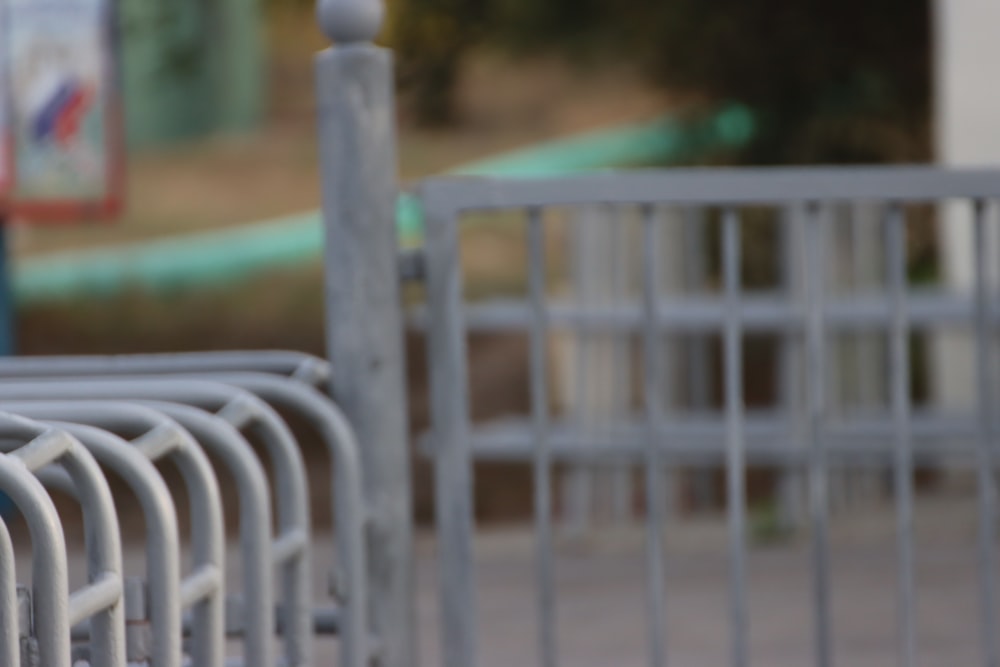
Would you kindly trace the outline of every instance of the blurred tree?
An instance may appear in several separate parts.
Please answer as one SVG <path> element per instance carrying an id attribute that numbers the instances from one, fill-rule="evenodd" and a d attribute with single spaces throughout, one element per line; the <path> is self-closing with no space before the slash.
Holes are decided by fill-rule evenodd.
<path id="1" fill-rule="evenodd" d="M 482 39 L 487 18 L 491 9 L 489 0 L 393 0 L 390 4 L 389 38 L 397 55 L 397 69 L 400 86 L 419 123 L 426 125 L 442 125 L 454 120 L 454 107 L 452 97 L 462 57 L 467 50 Z"/>
<path id="2" fill-rule="evenodd" d="M 708 103 L 724 101 L 742 102 L 757 112 L 759 131 L 745 157 L 750 163 L 863 162 L 924 159 L 929 152 L 928 123 L 930 108 L 931 13 L 928 0 L 845 0 L 835 3 L 805 0 L 618 0 L 614 3 L 583 0 L 395 0 L 392 39 L 399 52 L 403 87 L 412 93 L 418 120 L 439 122 L 451 118 L 451 94 L 461 56 L 473 45 L 486 42 L 517 51 L 537 49 L 562 52 L 575 58 L 614 58 L 639 63 L 657 84 Z"/>
<path id="3" fill-rule="evenodd" d="M 929 150 L 928 131 L 931 84 L 931 13 L 927 0 L 845 0 L 835 3 L 801 0 L 672 0 L 656 4 L 629 0 L 637 54 L 657 82 L 673 89 L 704 95 L 711 100 L 732 99 L 748 105 L 758 114 L 758 136 L 746 158 L 755 163 L 868 162 L 925 158 Z"/>

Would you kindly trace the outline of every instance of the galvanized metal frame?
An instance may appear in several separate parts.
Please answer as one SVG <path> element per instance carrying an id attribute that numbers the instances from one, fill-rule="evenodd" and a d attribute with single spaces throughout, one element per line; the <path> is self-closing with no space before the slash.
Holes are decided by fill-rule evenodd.
<path id="1" fill-rule="evenodd" d="M 260 350 L 262 351 L 233 351 L 116 355 L 0 357 L 0 377 L 78 376 L 82 375 L 203 374 L 221 372 L 259 372 L 286 376 L 317 387 L 324 387 L 330 380 L 330 364 L 321 358 L 301 352 Z"/>
<path id="2" fill-rule="evenodd" d="M 35 600 L 34 621 L 40 667 L 69 664 L 69 628 L 89 618 L 91 624 L 90 657 L 93 662 L 111 667 L 124 667 L 126 659 L 121 545 L 117 518 L 110 490 L 96 462 L 80 442 L 63 431 L 17 416 L 7 414 L 0 416 L 0 440 L 19 440 L 26 444 L 11 451 L 5 459 L 17 458 L 27 472 L 36 472 L 54 462 L 63 467 L 74 484 L 83 511 L 89 583 L 66 597 L 67 584 L 65 547 L 54 511 L 41 522 L 38 504 L 31 508 L 37 514 L 28 518 L 34 540 L 38 538 L 43 543 L 35 545 L 35 561 L 42 569 L 34 578 Z M 7 480 L 0 474 L 0 482 L 20 508 L 28 497 L 12 478 L 16 475 L 15 469 L 9 469 Z M 61 554 L 47 553 L 61 546 Z M 50 577 L 54 583 L 42 583 Z"/>
<path id="3" fill-rule="evenodd" d="M 428 446 L 436 464 L 442 567 L 443 648 L 447 667 L 477 665 L 472 539 L 471 461 L 479 456 L 531 459 L 536 469 L 540 664 L 555 665 L 548 484 L 553 460 L 587 461 L 642 457 L 647 473 L 650 665 L 666 664 L 661 592 L 662 487 L 655 470 L 666 462 L 723 461 L 729 490 L 731 655 L 734 666 L 747 664 L 745 578 L 746 508 L 742 475 L 748 462 L 765 461 L 808 470 L 815 622 L 815 665 L 832 665 L 827 521 L 830 511 L 828 480 L 831 459 L 889 468 L 895 475 L 897 518 L 898 653 L 903 665 L 915 664 L 912 471 L 918 461 L 972 463 L 979 471 L 983 645 L 985 665 L 996 661 L 995 633 L 994 518 L 992 387 L 989 338 L 1000 320 L 987 291 L 982 227 L 985 202 L 1000 198 L 1000 171 L 897 167 L 834 169 L 699 169 L 610 174 L 539 180 L 475 178 L 432 179 L 419 186 L 428 226 L 424 254 L 427 289 L 426 310 L 415 317 L 429 335 L 433 421 Z M 544 208 L 595 205 L 644 206 L 645 249 L 643 303 L 606 307 L 548 303 L 541 222 Z M 645 336 L 645 431 L 631 423 L 611 424 L 600 434 L 552 424 L 546 409 L 544 341 L 549 331 L 562 327 L 595 332 L 642 331 Z M 978 285 L 972 297 L 909 288 L 903 269 L 906 227 L 903 204 L 971 199 L 976 210 Z M 528 232 L 528 295 L 523 302 L 464 304 L 457 232 L 462 214 L 495 210 L 524 210 Z M 722 209 L 724 286 L 721 296 L 667 300 L 656 293 L 656 224 L 650 210 L 661 205 Z M 472 430 L 469 423 L 465 333 L 474 330 L 526 330 L 531 338 L 532 416 L 526 424 L 510 423 Z M 944 415 L 913 409 L 909 391 L 909 331 L 954 323 L 975 328 L 980 356 L 978 416 Z M 849 299 L 830 297 L 823 273 L 825 207 L 832 202 L 881 202 L 886 239 L 887 288 Z M 658 338 L 666 332 L 722 332 L 725 362 L 725 412 L 722 420 L 711 417 L 662 420 Z M 888 336 L 891 365 L 891 408 L 886 416 L 828 419 L 824 359 L 827 335 L 839 330 L 884 332 Z M 739 207 L 765 205 L 790 212 L 802 232 L 800 253 L 807 267 L 802 301 L 789 301 L 785 295 L 744 294 L 739 281 Z M 804 431 L 796 413 L 746 414 L 742 403 L 741 338 L 750 331 L 773 331 L 804 340 L 808 383 Z M 865 441 L 891 435 L 891 446 Z"/>
<path id="4" fill-rule="evenodd" d="M 335 481 L 334 514 L 337 518 L 339 562 L 342 570 L 338 579 L 342 604 L 337 613 L 343 665 L 362 665 L 378 646 L 370 641 L 367 626 L 367 597 L 363 535 L 365 521 L 357 446 L 352 431 L 337 408 L 310 386 L 283 376 L 263 373 L 207 373 L 202 376 L 168 376 L 107 377 L 96 380 L 97 389 L 85 378 L 54 378 L 52 365 L 42 371 L 44 379 L 35 382 L 9 379 L 0 385 L 0 396 L 51 400 L 55 398 L 117 398 L 121 400 L 146 397 L 179 400 L 217 410 L 229 423 L 180 405 L 153 401 L 146 404 L 175 417 L 202 440 L 202 446 L 208 446 L 232 425 L 261 428 L 265 446 L 269 437 L 280 453 L 295 444 L 289 431 L 268 405 L 255 398 L 258 393 L 274 404 L 304 417 L 321 437 L 331 453 Z M 246 612 L 259 622 L 248 622 L 243 637 L 268 635 L 266 616 L 270 605 L 257 599 L 267 588 L 263 565 L 271 560 L 243 547 L 244 555 L 261 566 L 247 568 L 244 589 L 257 592 L 247 600 Z M 307 542 L 301 531 L 287 531 L 274 541 L 278 563 L 293 558 Z M 127 373 L 129 364 L 99 359 L 75 359 L 65 366 L 73 373 L 113 367 L 116 372 Z M 304 645 L 312 628 L 311 607 L 305 606 L 308 626 L 298 639 Z M 265 528 L 271 520 L 258 516 L 254 521 L 244 520 L 246 526 Z M 123 419 L 110 408 L 104 419 L 120 426 Z M 32 376 L 38 369 L 18 369 L 18 373 Z M 88 406 L 85 401 L 83 409 L 73 408 L 76 416 L 83 416 Z M 233 459 L 253 453 L 245 444 L 243 454 L 234 454 Z M 241 384 L 253 390 L 252 395 L 235 387 Z M 114 403 L 126 412 L 129 405 Z M 282 633 L 286 632 L 287 622 L 281 621 Z M 312 368 L 323 368 L 322 364 L 306 364 Z"/>
<path id="5" fill-rule="evenodd" d="M 34 627 L 44 633 L 45 643 L 37 645 L 37 654 L 40 667 L 70 664 L 70 644 L 67 602 L 68 572 L 65 540 L 57 511 L 48 494 L 29 468 L 17 457 L 10 454 L 0 454 L 0 488 L 11 497 L 27 523 L 32 543 L 33 578 L 31 591 L 38 619 Z M 3 653 L 6 665 L 20 665 L 21 647 L 13 551 L 5 525 L 4 563 L 0 570 L 4 592 Z M 11 607 L 10 590 L 15 592 L 14 608 Z"/>
<path id="6" fill-rule="evenodd" d="M 9 532 L 5 524 L 0 520 L 0 660 L 3 664 L 18 665 L 20 661 L 18 613 L 18 600 L 13 546 Z"/>
<path id="7" fill-rule="evenodd" d="M 46 421 L 52 426 L 60 429 L 78 439 L 102 467 L 111 470 L 125 482 L 137 499 L 146 524 L 146 579 L 149 583 L 150 606 L 151 654 L 126 655 L 129 661 L 148 661 L 156 667 L 180 667 L 182 660 L 179 638 L 181 634 L 180 579 L 180 546 L 176 513 L 170 494 L 163 479 L 149 460 L 123 439 L 97 428 L 64 422 Z M 76 496 L 75 486 L 64 470 L 45 469 L 37 473 L 44 483 L 52 483 Z M 126 615 L 144 614 L 146 610 L 131 610 L 126 609 Z M 128 630 L 135 630 L 135 624 L 130 620 Z"/>
<path id="8" fill-rule="evenodd" d="M 247 667 L 265 667 L 274 657 L 271 567 L 278 566 L 283 572 L 284 603 L 292 614 L 285 619 L 284 647 L 291 664 L 310 664 L 311 630 L 308 536 L 310 528 L 304 468 L 297 446 L 281 420 L 268 406 L 249 394 L 218 383 L 168 378 L 150 380 L 112 378 L 101 380 L 76 380 L 58 379 L 27 381 L 11 380 L 0 384 L 0 399 L 91 398 L 162 401 L 150 406 L 177 420 L 227 464 L 237 484 L 241 505 L 241 548 L 244 559 L 245 632 L 243 637 Z M 278 534 L 271 538 L 271 496 L 264 469 L 237 427 L 255 427 L 273 462 L 277 488 Z M 205 404 L 221 413 L 204 412 Z M 185 408 L 200 404 L 202 409 Z"/>
<path id="9" fill-rule="evenodd" d="M 192 607 L 194 615 L 190 630 L 192 660 L 200 664 L 222 666 L 225 661 L 225 597 L 223 572 L 225 568 L 225 537 L 219 488 L 210 463 L 198 444 L 179 424 L 154 410 L 121 402 L 84 400 L 70 401 L 3 402 L 0 409 L 43 421 L 61 421 L 65 430 L 76 435 L 93 453 L 92 439 L 102 439 L 116 447 L 125 442 L 131 453 L 118 455 L 130 458 L 138 456 L 152 463 L 168 457 L 175 462 L 185 483 L 191 506 L 199 509 L 192 513 L 191 531 L 192 568 L 185 577 L 170 575 L 171 564 L 158 562 L 164 558 L 179 559 L 179 549 L 174 549 L 174 555 L 162 545 L 158 546 L 154 535 L 147 536 L 147 580 L 149 589 L 149 620 L 142 616 L 130 618 L 129 629 L 148 623 L 154 652 L 150 657 L 153 665 L 176 664 L 180 657 L 182 609 Z M 139 435 L 127 442 L 107 432 L 116 432 L 121 436 L 139 431 Z M 74 628 L 74 637 L 89 637 L 87 628 Z M 140 501 L 149 490 L 137 489 Z M 129 661 L 140 661 L 139 656 L 129 655 Z M 156 524 L 147 519 L 148 531 Z M 96 432 L 82 424 L 100 427 Z M 152 505 L 154 498 L 147 498 L 146 504 Z M 152 484 L 157 487 L 162 483 L 154 480 Z"/>
<path id="10" fill-rule="evenodd" d="M 173 372 L 186 378 L 227 384 L 247 390 L 276 408 L 288 411 L 305 420 L 321 439 L 330 454 L 334 489 L 332 513 L 339 538 L 336 542 L 338 570 L 334 575 L 341 604 L 339 628 L 343 649 L 344 665 L 358 664 L 379 647 L 371 643 L 367 626 L 368 602 L 365 587 L 367 577 L 363 538 L 368 513 L 365 509 L 358 446 L 352 430 L 338 407 L 313 388 L 299 381 L 281 375 L 258 372 L 211 372 L 193 373 L 177 370 L 167 372 L 167 377 L 177 378 Z M 67 357 L 65 366 L 67 378 L 95 373 L 112 372 L 153 381 L 159 376 L 143 376 L 151 370 L 165 366 L 157 356 L 147 356 L 131 361 L 129 357 Z M 53 363 L 40 368 L 13 364 L 0 368 L 0 376 L 25 378 L 36 377 L 56 377 L 57 364 Z M 296 359 L 300 368 L 323 369 L 321 361 L 309 356 L 306 360 Z M 113 410 L 105 419 L 121 422 Z M 86 411 L 75 409 L 74 413 L 82 417 Z"/>

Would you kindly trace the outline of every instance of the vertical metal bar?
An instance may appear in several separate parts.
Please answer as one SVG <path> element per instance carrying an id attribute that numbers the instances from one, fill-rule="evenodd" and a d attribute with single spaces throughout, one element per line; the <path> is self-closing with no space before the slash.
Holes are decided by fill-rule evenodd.
<path id="1" fill-rule="evenodd" d="M 879 287 L 888 275 L 888 269 L 884 266 L 887 254 L 885 249 L 886 239 L 884 228 L 877 223 L 878 213 L 872 204 L 859 202 L 853 207 L 852 226 L 852 245 L 854 289 L 859 292 Z M 883 370 L 889 368 L 888 351 L 883 337 L 877 332 L 859 332 L 855 334 L 856 354 L 855 363 L 858 385 L 857 398 L 858 406 L 867 410 L 877 409 L 881 404 L 891 404 L 888 374 Z"/>
<path id="2" fill-rule="evenodd" d="M 643 240 L 643 310 L 644 402 L 647 436 L 645 473 L 647 523 L 646 552 L 648 585 L 646 589 L 649 659 L 650 667 L 664 667 L 666 663 L 666 644 L 664 550 L 664 516 L 666 507 L 662 458 L 659 443 L 659 432 L 663 417 L 664 403 L 662 349 L 658 328 L 659 247 L 659 228 L 653 207 L 645 205 L 642 210 Z"/>
<path id="3" fill-rule="evenodd" d="M 790 418 L 793 437 L 804 443 L 803 399 L 802 361 L 799 356 L 804 349 L 797 332 L 779 332 L 780 354 L 777 399 L 778 406 Z M 783 285 L 789 300 L 794 304 L 801 304 L 803 300 L 804 262 L 802 256 L 802 230 L 792 206 L 783 206 L 778 213 L 782 239 Z M 789 528 L 804 524 L 805 476 L 802 471 L 789 465 L 782 470 L 780 482 L 780 510 L 782 525 Z"/>
<path id="4" fill-rule="evenodd" d="M 529 296 L 531 307 L 530 354 L 531 399 L 534 448 L 533 464 L 534 468 L 537 589 L 539 612 L 540 660 L 542 667 L 557 667 L 557 650 L 555 632 L 555 594 L 552 533 L 552 492 L 551 488 L 552 464 L 548 438 L 549 416 L 549 403 L 547 369 L 548 364 L 547 353 L 548 319 L 546 304 L 546 276 L 547 266 L 542 211 L 536 207 L 528 210 L 527 232 L 529 251 Z"/>
<path id="5" fill-rule="evenodd" d="M 977 452 L 979 501 L 979 570 L 983 663 L 988 667 L 998 667 L 1000 663 L 1000 649 L 997 642 L 997 615 L 996 611 L 997 583 L 995 571 L 996 561 L 996 508 L 997 496 L 996 491 L 993 417 L 994 405 L 993 362 L 990 336 L 991 324 L 991 312 L 988 281 L 986 219 L 987 203 L 978 199 L 974 205 L 974 235 L 975 311 L 979 437 Z"/>
<path id="6" fill-rule="evenodd" d="M 416 654 L 413 538 L 410 457 L 395 218 L 397 174 L 392 53 L 371 43 L 381 27 L 384 10 L 381 0 L 318 0 L 317 17 L 324 33 L 334 45 L 318 54 L 315 65 L 325 238 L 326 335 L 330 361 L 338 370 L 332 377 L 332 393 L 354 427 L 361 443 L 366 497 L 371 512 L 372 529 L 368 531 L 369 587 L 371 594 L 371 624 L 380 641 L 380 660 L 383 667 L 409 667 Z"/>
<path id="7" fill-rule="evenodd" d="M 726 306 L 725 339 L 726 448 L 727 507 L 729 527 L 731 664 L 735 667 L 744 667 L 748 664 L 745 551 L 746 535 L 745 457 L 743 433 L 744 404 L 743 399 L 743 381 L 742 326 L 740 308 L 741 279 L 740 220 L 738 212 L 733 209 L 726 209 L 723 216 L 723 266 Z"/>
<path id="8" fill-rule="evenodd" d="M 871 361 L 866 353 L 870 347 L 866 343 L 869 336 L 864 332 L 855 332 L 852 337 L 854 342 L 854 379 L 857 385 L 854 408 L 871 408 L 874 401 L 869 395 L 872 388 L 871 384 L 865 381 L 866 377 L 878 372 L 877 367 L 865 363 Z M 862 259 L 864 255 L 864 222 L 860 215 L 861 203 L 855 203 L 851 209 L 850 225 L 851 257 L 851 285 L 856 292 L 860 291 L 865 284 L 865 267 Z"/>
<path id="9" fill-rule="evenodd" d="M 695 295 L 704 289 L 707 257 L 705 245 L 703 210 L 692 206 L 685 209 L 683 215 L 683 289 L 689 295 Z M 708 340 L 703 331 L 686 335 L 684 343 L 686 372 L 684 380 L 686 384 L 688 408 L 695 411 L 707 411 L 710 400 L 710 369 Z M 712 468 L 701 468 L 690 472 L 696 507 L 703 510 L 711 506 L 714 494 L 714 477 Z"/>
<path id="10" fill-rule="evenodd" d="M 702 211 L 694 207 L 686 209 L 683 221 L 685 288 L 690 292 L 696 292 L 704 288 L 706 255 L 704 244 L 704 235 Z M 708 407 L 710 392 L 710 375 L 707 341 L 703 333 L 689 334 L 688 346 L 687 379 L 691 406 L 696 409 L 704 409 Z"/>
<path id="11" fill-rule="evenodd" d="M 895 440 L 894 473 L 897 514 L 897 536 L 898 562 L 897 575 L 898 597 L 897 604 L 899 653 L 900 665 L 912 667 L 916 659 L 913 524 L 913 458 L 910 422 L 909 316 L 907 303 L 906 246 L 905 214 L 899 203 L 891 203 L 887 212 L 887 265 L 891 315 L 889 338 L 892 374 L 892 406 Z"/>
<path id="12" fill-rule="evenodd" d="M 20 664 L 18 613 L 18 603 L 14 553 L 13 547 L 10 536 L 4 521 L 0 518 L 0 664 L 15 666 Z"/>
<path id="13" fill-rule="evenodd" d="M 611 246 L 610 250 L 612 278 L 611 294 L 614 301 L 619 303 L 631 301 L 632 291 L 629 284 L 629 257 L 633 235 L 621 207 L 613 209 L 611 220 Z M 631 341 L 629 332 L 612 334 L 613 399 L 610 420 L 624 420 L 630 409 L 632 388 Z M 615 521 L 630 521 L 633 517 L 633 468 L 629 463 L 612 466 L 611 473 L 612 516 Z"/>
<path id="14" fill-rule="evenodd" d="M 677 283 L 684 279 L 678 275 L 677 266 L 671 266 L 670 261 L 676 262 L 676 245 L 679 239 L 675 229 L 669 223 L 673 221 L 669 209 L 661 206 L 654 206 L 652 215 L 655 216 L 659 244 L 656 249 L 658 254 L 657 279 L 658 297 L 677 287 Z M 674 413 L 676 402 L 676 358 L 672 337 L 661 331 L 657 338 L 662 349 L 658 372 L 662 377 L 660 388 L 664 420 L 668 420 Z M 662 468 L 659 474 L 663 477 L 662 487 L 665 491 L 666 514 L 667 518 L 679 515 L 680 499 L 677 491 L 680 487 L 681 471 L 677 470 Z"/>
<path id="15" fill-rule="evenodd" d="M 0 453 L 0 485 L 15 502 L 30 532 L 32 552 L 32 587 L 31 596 L 34 630 L 37 636 L 43 639 L 38 646 L 38 663 L 40 667 L 62 667 L 71 664 L 70 641 L 70 626 L 68 618 L 68 573 L 65 541 L 59 516 L 50 498 L 36 477 L 15 457 Z"/>
<path id="16" fill-rule="evenodd" d="M 841 202 L 828 202 L 825 214 L 823 263 L 813 269 L 822 270 L 824 275 L 823 282 L 826 291 L 833 300 L 842 296 L 843 286 L 841 282 L 842 230 Z M 824 369 L 826 385 L 825 394 L 827 415 L 842 415 L 845 405 L 844 381 L 846 376 L 841 366 L 844 355 L 845 333 L 835 330 L 826 330 L 825 335 L 826 359 Z M 829 473 L 828 482 L 831 512 L 843 511 L 844 503 L 844 468 L 836 467 Z"/>
<path id="17" fill-rule="evenodd" d="M 460 261 L 457 214 L 449 208 L 441 205 L 426 193 L 424 197 L 426 236 L 427 303 L 430 315 L 427 337 L 431 398 L 432 435 L 434 444 L 435 508 L 440 554 L 438 577 L 441 606 L 441 642 L 444 667 L 477 667 L 477 616 L 473 545 L 474 527 L 472 454 L 469 444 L 469 401 L 467 343 L 463 311 L 463 280 Z"/>
<path id="18" fill-rule="evenodd" d="M 822 425 L 825 407 L 824 340 L 824 282 L 825 274 L 824 239 L 825 221 L 818 203 L 809 204 L 804 222 L 804 266 L 808 267 L 803 276 L 805 285 L 807 372 L 809 403 L 808 415 L 810 443 L 809 462 L 809 501 L 812 524 L 811 539 L 812 579 L 815 620 L 815 646 L 817 667 L 828 667 L 832 664 L 830 616 L 828 515 L 829 511 L 827 451 L 823 440 Z"/>
<path id="19" fill-rule="evenodd" d="M 586 264 L 594 258 L 591 248 L 594 243 L 593 236 L 601 231 L 597 227 L 598 211 L 593 207 L 586 207 L 576 215 L 571 228 L 574 294 L 577 307 L 584 310 L 593 298 L 587 279 L 587 272 L 594 269 Z M 572 379 L 575 408 L 573 418 L 580 432 L 586 434 L 591 425 L 588 415 L 593 379 L 590 366 L 595 352 L 594 335 L 582 326 L 577 326 L 573 333 L 575 344 L 573 364 L 575 371 Z M 573 535 L 580 535 L 588 528 L 594 507 L 593 498 L 595 471 L 593 467 L 583 463 L 576 463 L 570 468 L 565 493 L 568 532 Z"/>

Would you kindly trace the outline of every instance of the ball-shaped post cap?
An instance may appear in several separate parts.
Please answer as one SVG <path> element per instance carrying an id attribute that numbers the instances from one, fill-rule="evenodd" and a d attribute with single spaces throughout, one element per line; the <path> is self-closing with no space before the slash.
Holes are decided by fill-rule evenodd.
<path id="1" fill-rule="evenodd" d="M 342 44 L 372 41 L 380 31 L 384 16 L 384 8 L 382 0 L 318 0 L 317 11 L 318 22 L 324 33 L 332 42 Z"/>

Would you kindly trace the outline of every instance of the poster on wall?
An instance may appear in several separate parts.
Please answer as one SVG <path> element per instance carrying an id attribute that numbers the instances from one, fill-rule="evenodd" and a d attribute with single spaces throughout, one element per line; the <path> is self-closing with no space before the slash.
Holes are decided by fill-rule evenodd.
<path id="1" fill-rule="evenodd" d="M 111 0 L 0 0 L 7 8 L 6 52 L 9 121 L 13 162 L 12 208 L 16 216 L 31 221 L 73 221 L 111 218 L 120 206 L 122 181 L 122 124 L 116 66 L 113 7 Z"/>

